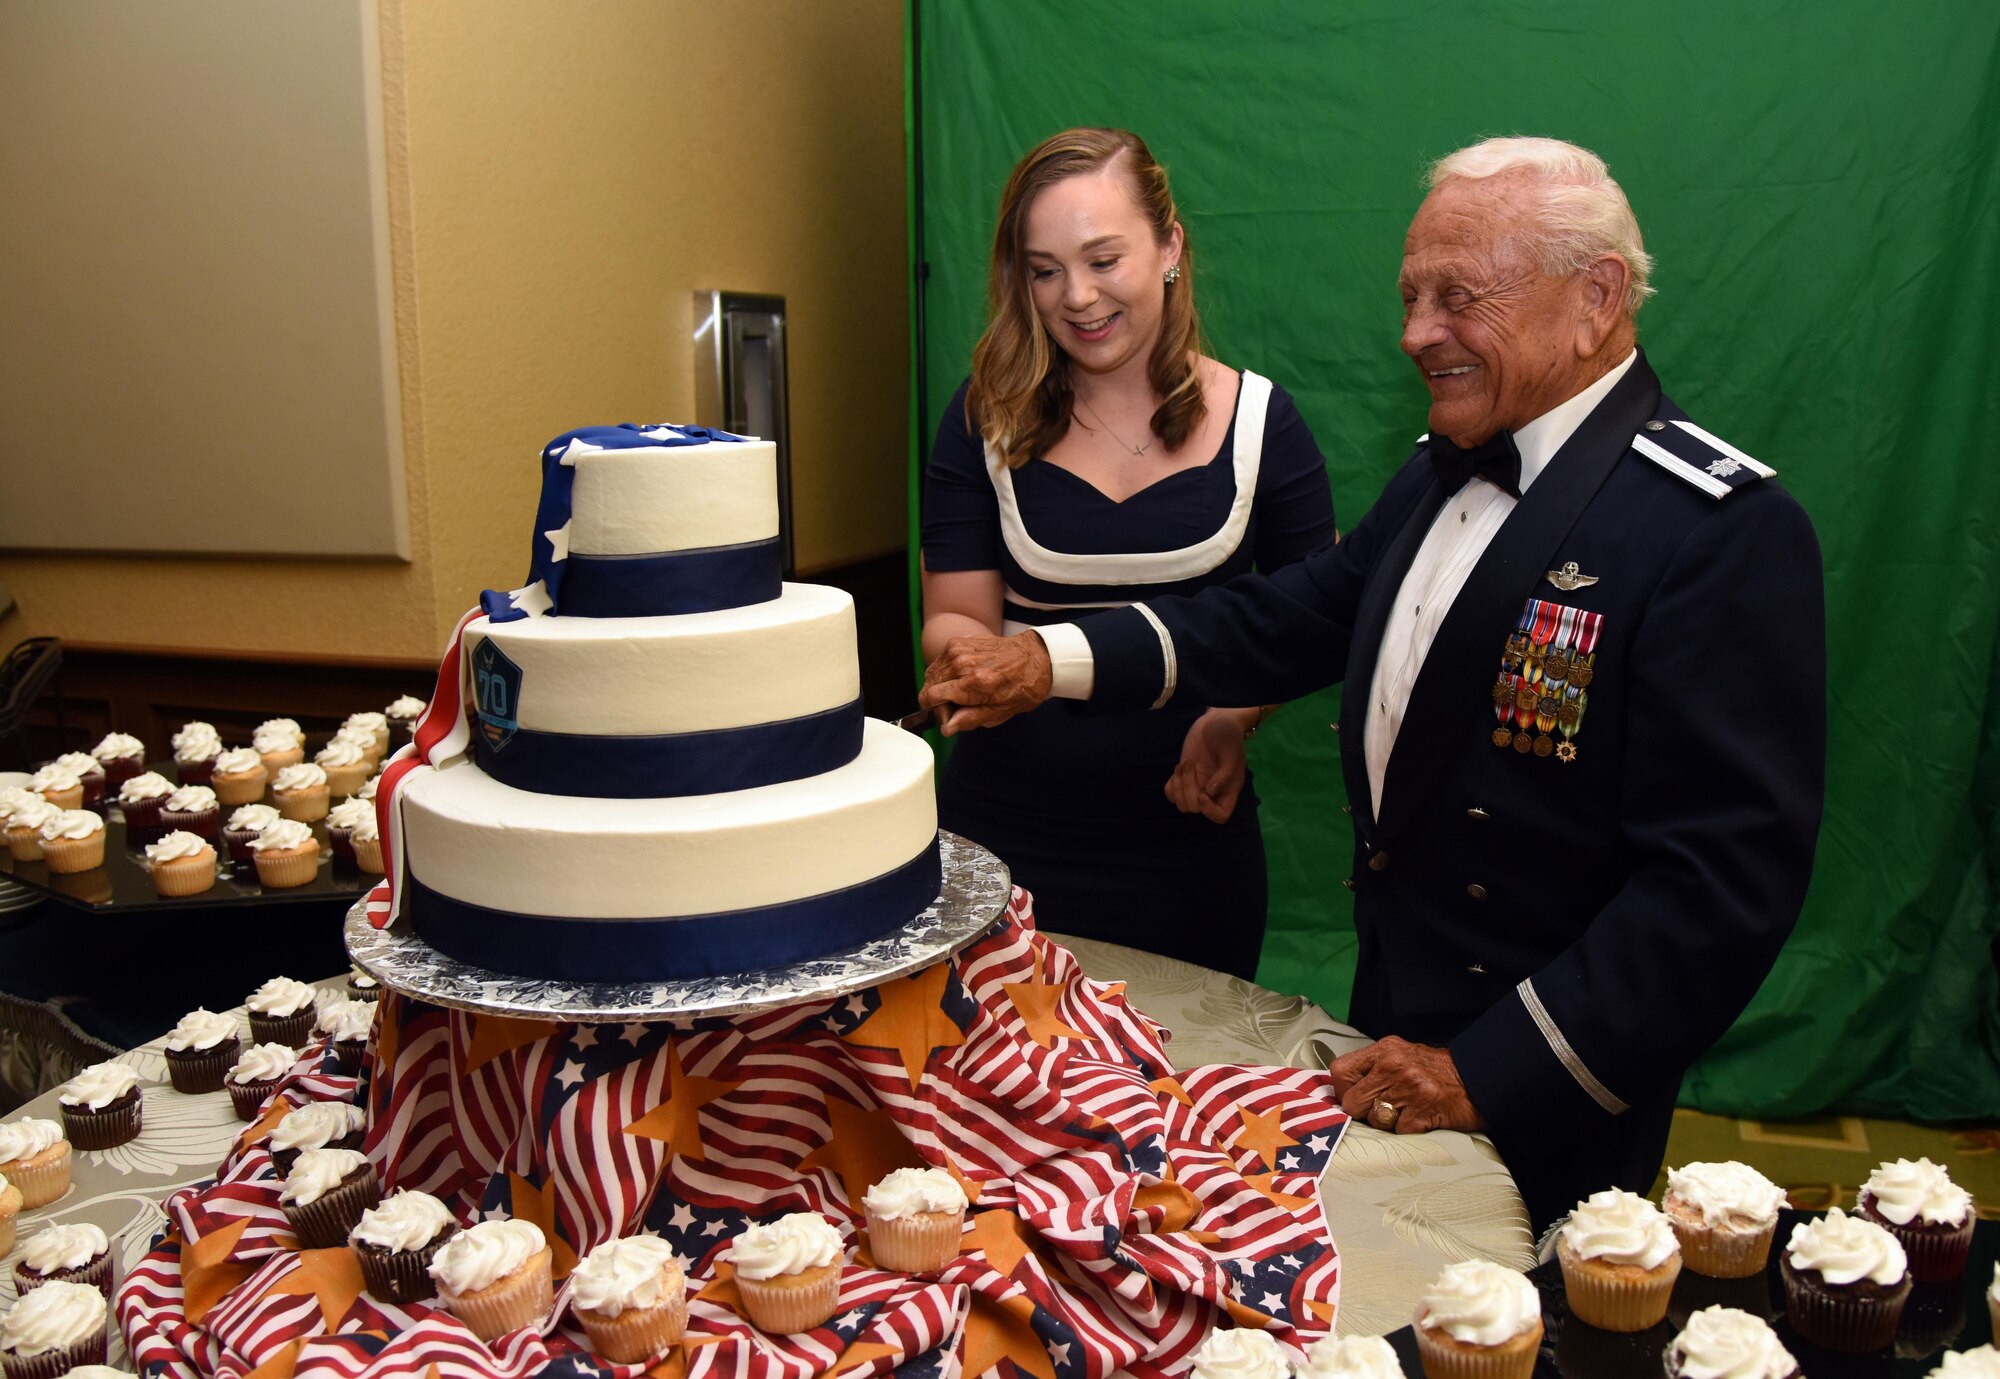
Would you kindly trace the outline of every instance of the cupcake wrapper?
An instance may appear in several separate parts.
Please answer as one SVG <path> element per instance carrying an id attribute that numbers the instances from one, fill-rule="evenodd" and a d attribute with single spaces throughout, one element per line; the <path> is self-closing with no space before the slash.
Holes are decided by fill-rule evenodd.
<path id="1" fill-rule="evenodd" d="M 1685 1268 L 1691 1273 L 1712 1279 L 1740 1279 L 1756 1276 L 1766 1268 L 1776 1228 L 1776 1221 L 1763 1230 L 1749 1233 L 1707 1229 L 1685 1224 L 1670 1214 L 1669 1221 L 1680 1244 Z"/>
<path id="2" fill-rule="evenodd" d="M 249 1020 L 253 1043 L 277 1042 L 286 1044 L 295 1049 L 302 1049 L 312 1037 L 315 1012 L 309 1007 L 288 1016 L 273 1016 L 254 1011 L 249 1012 Z"/>
<path id="3" fill-rule="evenodd" d="M 220 805 L 206 810 L 187 812 L 178 812 L 162 808 L 160 819 L 162 827 L 167 831 L 184 831 L 191 832 L 212 843 L 218 839 L 220 828 Z"/>
<path id="4" fill-rule="evenodd" d="M 371 840 L 355 840 L 353 844 L 355 863 L 362 871 L 376 875 L 384 875 L 386 869 L 384 864 L 380 839 Z"/>
<path id="5" fill-rule="evenodd" d="M 272 792 L 272 802 L 284 818 L 310 823 L 325 818 L 330 808 L 330 793 L 324 786 L 314 791 L 298 792 Z"/>
<path id="6" fill-rule="evenodd" d="M 225 1082 L 238 1119 L 245 1122 L 256 1121 L 264 1102 L 278 1086 L 277 1079 L 247 1083 Z"/>
<path id="7" fill-rule="evenodd" d="M 351 839 L 351 830 L 337 827 L 329 824 L 327 831 L 331 854 L 337 862 L 343 861 L 351 865 L 354 861 L 354 849 Z"/>
<path id="8" fill-rule="evenodd" d="M 817 1328 L 830 1318 L 837 1304 L 841 1268 L 837 1263 L 791 1275 L 783 1275 L 767 1280 L 750 1280 L 737 1275 L 738 1290 L 750 1319 L 758 1328 L 772 1334 L 797 1334 Z"/>
<path id="9" fill-rule="evenodd" d="M 176 1091 L 188 1094 L 212 1093 L 221 1089 L 228 1072 L 242 1051 L 239 1037 L 229 1036 L 209 1050 L 193 1049 L 181 1052 L 167 1051 L 166 1058 L 170 1082 Z"/>
<path id="10" fill-rule="evenodd" d="M 179 782 L 184 785 L 211 785 L 214 771 L 215 758 L 211 757 L 204 760 L 189 762 L 176 760 L 176 775 Z"/>
<path id="11" fill-rule="evenodd" d="M 43 839 L 41 846 L 43 858 L 51 874 L 76 874 L 102 866 L 105 853 L 105 833 L 100 830 L 83 839 Z"/>
<path id="12" fill-rule="evenodd" d="M 295 747 L 280 752 L 260 753 L 260 759 L 269 777 L 274 777 L 285 767 L 301 763 L 304 758 L 303 748 Z"/>
<path id="13" fill-rule="evenodd" d="M 77 809 L 82 807 L 85 793 L 83 785 L 79 785 L 67 790 L 45 790 L 37 792 L 50 804 L 59 808 L 69 810 Z"/>
<path id="14" fill-rule="evenodd" d="M 1962 1226 L 1954 1230 L 1914 1229 L 1878 1220 L 1904 1247 L 1910 1276 L 1917 1283 L 1945 1282 L 1961 1277 L 1965 1270 L 1976 1223 L 1976 1214 L 1969 1209 Z"/>
<path id="15" fill-rule="evenodd" d="M 380 1000 L 380 986 L 357 986 L 350 975 L 347 986 L 351 998 L 372 1001 Z"/>
<path id="16" fill-rule="evenodd" d="M 24 1264 L 17 1265 L 14 1273 L 17 1295 L 23 1295 L 47 1284 L 60 1282 L 81 1284 L 95 1287 L 109 1302 L 113 1294 L 113 1265 L 111 1255 L 108 1251 L 78 1268 L 57 1271 L 47 1274 L 35 1274 Z"/>
<path id="17" fill-rule="evenodd" d="M 1678 1253 L 1649 1271 L 1632 1266 L 1607 1265 L 1572 1255 L 1566 1246 L 1558 1249 L 1569 1310 L 1575 1318 L 1604 1331 L 1631 1333 L 1647 1330 L 1664 1319 L 1674 1283 L 1683 1266 Z"/>
<path id="18" fill-rule="evenodd" d="M 18 1212 L 12 1212 L 0 1217 L 0 1258 L 12 1252 L 15 1242 L 17 1230 L 16 1223 Z"/>
<path id="19" fill-rule="evenodd" d="M 269 888 L 287 888 L 309 884 L 317 874 L 318 855 L 316 849 L 302 850 L 295 854 L 280 854 L 268 850 L 255 853 L 255 865 L 260 885 Z"/>
<path id="20" fill-rule="evenodd" d="M 1823 1285 L 1807 1280 L 1788 1266 L 1782 1270 L 1787 1296 L 1787 1317 L 1793 1329 L 1804 1339 L 1825 1349 L 1848 1353 L 1867 1353 L 1885 1349 L 1893 1343 L 1911 1284 L 1906 1276 L 1899 1290 L 1871 1297 L 1844 1296 L 1827 1290 Z"/>
<path id="21" fill-rule="evenodd" d="M 4 1372 L 5 1379 L 57 1379 L 72 1369 L 91 1364 L 105 1364 L 108 1352 L 108 1335 L 103 1326 L 94 1335 L 65 1348 L 32 1356 L 23 1357 L 0 1351 L 0 1372 Z"/>
<path id="22" fill-rule="evenodd" d="M 70 1144 L 65 1143 L 25 1160 L 13 1161 L 0 1166 L 0 1171 L 21 1194 L 23 1209 L 41 1207 L 60 1198 L 70 1187 L 73 1155 Z"/>
<path id="23" fill-rule="evenodd" d="M 461 1296 L 442 1295 L 447 1308 L 483 1341 L 490 1341 L 526 1326 L 539 1326 L 553 1309 L 552 1252 L 546 1248 L 512 1275 L 501 1279 L 485 1289 Z"/>
<path id="24" fill-rule="evenodd" d="M 157 829 L 160 825 L 160 815 L 165 797 L 158 797 L 151 800 L 121 803 L 121 811 L 129 832 L 133 830 Z"/>
<path id="25" fill-rule="evenodd" d="M 1420 1324 L 1414 1328 L 1423 1367 L 1422 1372 L 1429 1379 L 1532 1379 L 1543 1328 L 1538 1318 L 1532 1330 L 1497 1347 L 1473 1348 L 1460 1345 Z"/>
<path id="26" fill-rule="evenodd" d="M 941 1269 L 958 1255 L 964 1219 L 963 1211 L 924 1213 L 896 1219 L 878 1219 L 871 1214 L 868 1219 L 868 1238 L 871 1257 L 879 1268 L 906 1273 L 925 1273 Z"/>
<path id="27" fill-rule="evenodd" d="M 329 794 L 344 797 L 353 795 L 365 782 L 372 771 L 372 764 L 365 760 L 348 766 L 323 766 L 326 775 Z"/>
<path id="28" fill-rule="evenodd" d="M 366 1049 L 366 1040 L 335 1040 L 331 1044 L 340 1072 L 351 1076 L 359 1071 Z"/>
<path id="29" fill-rule="evenodd" d="M 104 772 L 105 788 L 107 793 L 115 795 L 118 788 L 127 780 L 141 774 L 143 767 L 143 754 L 138 756 L 109 758 L 101 763 Z"/>
<path id="30" fill-rule="evenodd" d="M 257 835 L 256 831 L 223 829 L 222 836 L 228 859 L 232 864 L 243 865 L 254 865 L 255 854 L 250 845 Z"/>
<path id="31" fill-rule="evenodd" d="M 438 1252 L 455 1231 L 448 1229 L 417 1251 L 385 1250 L 358 1244 L 355 1248 L 365 1288 L 379 1300 L 405 1305 L 436 1297 L 436 1286 L 427 1269 Z"/>
<path id="32" fill-rule="evenodd" d="M 211 853 L 203 857 L 189 859 L 192 864 L 179 866 L 155 865 L 152 871 L 152 878 L 157 892 L 163 897 L 182 897 L 200 894 L 215 886 L 217 874 L 217 857 Z"/>
<path id="33" fill-rule="evenodd" d="M 212 778 L 211 785 L 221 805 L 233 807 L 255 803 L 262 799 L 268 774 L 261 772 L 241 776 L 217 775 Z"/>
<path id="34" fill-rule="evenodd" d="M 380 1203 L 383 1194 L 375 1169 L 370 1165 L 359 1171 L 358 1175 L 340 1184 L 312 1203 L 281 1203 L 282 1209 L 299 1240 L 302 1249 L 336 1248 L 346 1243 L 349 1234 L 365 1212 Z"/>
<path id="35" fill-rule="evenodd" d="M 575 1315 L 589 1339 L 591 1351 L 616 1364 L 639 1364 L 659 1355 L 684 1336 L 687 1317 L 685 1293 L 665 1299 L 653 1308 L 624 1311 L 615 1318 L 606 1318 L 584 1309 L 575 1309 Z"/>
<path id="36" fill-rule="evenodd" d="M 113 1105 L 97 1111 L 60 1105 L 65 1137 L 76 1149 L 99 1151 L 122 1145 L 137 1137 L 141 1130 L 143 1098 L 135 1093 L 128 1102 Z"/>

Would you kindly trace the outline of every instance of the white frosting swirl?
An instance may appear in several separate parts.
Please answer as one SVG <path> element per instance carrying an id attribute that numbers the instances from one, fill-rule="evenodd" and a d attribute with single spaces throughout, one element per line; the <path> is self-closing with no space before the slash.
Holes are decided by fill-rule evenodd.
<path id="1" fill-rule="evenodd" d="M 1678 1243 L 1665 1216 L 1649 1200 L 1619 1188 L 1610 1188 L 1593 1194 L 1585 1201 L 1578 1203 L 1562 1231 L 1562 1239 L 1576 1257 L 1601 1259 L 1614 1263 L 1635 1265 L 1650 1271 L 1678 1252 Z"/>
<path id="2" fill-rule="evenodd" d="M 196 856 L 213 851 L 210 845 L 198 835 L 184 830 L 176 830 L 167 834 L 156 842 L 146 845 L 144 852 L 149 862 L 158 863 Z"/>
<path id="3" fill-rule="evenodd" d="M 101 776 L 103 772 L 101 763 L 91 754 L 82 752 L 72 752 L 59 755 L 53 764 L 68 768 L 81 781 L 94 775 Z"/>
<path id="4" fill-rule="evenodd" d="M 108 1240 L 105 1232 L 98 1226 L 86 1223 L 48 1225 L 28 1241 L 22 1257 L 30 1269 L 41 1275 L 81 1268 L 108 1251 Z"/>
<path id="5" fill-rule="evenodd" d="M 282 975 L 266 981 L 247 998 L 245 1003 L 248 1009 L 259 1014 L 282 1017 L 296 1014 L 314 1003 L 316 988 Z"/>
<path id="6" fill-rule="evenodd" d="M 735 1263 L 737 1273 L 756 1282 L 832 1264 L 842 1256 L 842 1243 L 838 1232 L 817 1212 L 791 1213 L 772 1222 L 752 1225 L 733 1239 L 727 1256 Z"/>
<path id="7" fill-rule="evenodd" d="M 260 832 L 282 817 L 276 808 L 267 804 L 255 803 L 241 806 L 232 812 L 225 827 L 236 832 Z"/>
<path id="8" fill-rule="evenodd" d="M 0 1164 L 20 1161 L 35 1157 L 64 1139 L 59 1122 L 40 1118 L 24 1117 L 16 1121 L 0 1124 Z"/>
<path id="9" fill-rule="evenodd" d="M 1899 1226 L 1907 1226 L 1920 1218 L 1924 1225 L 1963 1226 L 1974 1204 L 1970 1193 L 1953 1183 L 1945 1169 L 1924 1157 L 1913 1162 L 1904 1158 L 1877 1166 L 1861 1190 L 1872 1202 L 1876 1214 Z"/>
<path id="10" fill-rule="evenodd" d="M 58 761 L 44 766 L 31 777 L 29 785 L 30 789 L 45 796 L 52 793 L 60 793 L 80 789 L 82 779 L 76 772 Z"/>
<path id="11" fill-rule="evenodd" d="M 100 762 L 144 756 L 144 744 L 139 738 L 115 731 L 107 734 L 92 750 L 91 755 Z"/>
<path id="12" fill-rule="evenodd" d="M 255 731 L 252 738 L 268 737 L 274 740 L 285 740 L 288 746 L 303 747 L 305 735 L 301 726 L 294 720 L 288 717 L 281 717 L 263 721 Z"/>
<path id="13" fill-rule="evenodd" d="M 2000 1350 L 1989 1344 L 1968 1351 L 1945 1353 L 1939 1367 L 1933 1370 L 1930 1379 L 2000 1379 Z"/>
<path id="14" fill-rule="evenodd" d="M 364 842 L 379 840 L 379 817 L 372 811 L 356 823 L 350 833 L 350 842 Z"/>
<path id="15" fill-rule="evenodd" d="M 337 1041 L 363 1041 L 368 1038 L 377 1006 L 375 1002 L 350 999 L 334 999 L 320 1006 L 316 1021 L 317 1027 Z"/>
<path id="16" fill-rule="evenodd" d="M 243 1050 L 229 1075 L 229 1081 L 240 1084 L 276 1081 L 284 1076 L 298 1060 L 298 1051 L 285 1044 L 272 1042 L 252 1045 Z"/>
<path id="17" fill-rule="evenodd" d="M 388 1250 L 401 1251 L 419 1251 L 456 1222 L 441 1200 L 425 1193 L 406 1189 L 397 1191 L 363 1214 L 351 1235 L 351 1239 Z"/>
<path id="18" fill-rule="evenodd" d="M 375 813 L 372 802 L 354 797 L 348 797 L 331 807 L 325 820 L 328 827 L 350 830 L 364 817 L 373 818 Z"/>
<path id="19" fill-rule="evenodd" d="M 15 805 L 9 819 L 9 828 L 29 830 L 38 834 L 45 823 L 64 812 L 58 807 L 50 804 L 37 795 L 33 799 Z"/>
<path id="20" fill-rule="evenodd" d="M 895 1220 L 922 1213 L 962 1211 L 969 1205 L 964 1191 L 947 1170 L 935 1167 L 922 1168 L 906 1167 L 894 1170 L 866 1191 L 863 1202 L 870 1215 L 883 1220 Z"/>
<path id="21" fill-rule="evenodd" d="M 215 759 L 214 770 L 217 774 L 236 775 L 251 774 L 263 768 L 262 758 L 254 748 L 239 747 L 224 750 Z"/>
<path id="22" fill-rule="evenodd" d="M 591 1251 L 571 1275 L 573 1305 L 610 1319 L 627 1311 L 657 1307 L 668 1294 L 673 1282 L 683 1277 L 669 1244 L 656 1236 L 637 1236 L 608 1241 Z"/>
<path id="23" fill-rule="evenodd" d="M 197 1008 L 180 1019 L 166 1037 L 165 1045 L 167 1049 L 179 1052 L 195 1049 L 211 1049 L 237 1034 L 237 1025 L 234 1017 L 210 1011 L 205 1008 Z"/>
<path id="24" fill-rule="evenodd" d="M 358 1105 L 332 1101 L 311 1103 L 288 1112 L 274 1129 L 269 1143 L 272 1150 L 298 1150 L 319 1149 L 366 1127 L 366 1111 Z"/>
<path id="25" fill-rule="evenodd" d="M 177 813 L 200 813 L 219 808 L 218 798 L 211 787 L 199 785 L 187 785 L 175 789 L 165 802 L 164 810 Z"/>
<path id="26" fill-rule="evenodd" d="M 375 711 L 361 711 L 350 715 L 343 721 L 341 728 L 373 733 L 387 729 L 387 718 L 384 713 Z"/>
<path id="27" fill-rule="evenodd" d="M 1770 1226 L 1787 1200 L 1784 1191 L 1755 1169 L 1736 1161 L 1694 1162 L 1669 1171 L 1667 1196 L 1685 1205 L 1709 1228 L 1749 1233 Z"/>
<path id="28" fill-rule="evenodd" d="M 1287 1379 L 1289 1368 L 1284 1351 L 1273 1337 L 1261 1331 L 1245 1328 L 1212 1330 L 1193 1354 L 1191 1374 L 1196 1379 Z"/>
<path id="29" fill-rule="evenodd" d="M 137 1087 L 139 1079 L 137 1071 L 122 1062 L 106 1061 L 86 1067 L 61 1086 L 58 1096 L 59 1102 L 66 1106 L 100 1110 L 130 1093 Z"/>
<path id="30" fill-rule="evenodd" d="M 326 787 L 326 775 L 324 769 L 316 763 L 302 762 L 281 769 L 271 784 L 273 791 L 286 793 L 307 791 Z"/>
<path id="31" fill-rule="evenodd" d="M 1448 1266 L 1422 1294 L 1422 1325 L 1443 1331 L 1462 1343 L 1493 1348 L 1529 1330 L 1540 1319 L 1540 1298 L 1533 1284 L 1521 1273 L 1489 1261 L 1473 1259 Z"/>
<path id="32" fill-rule="evenodd" d="M 376 978 L 358 967 L 350 967 L 350 984 L 359 989 L 373 989 L 379 984 Z"/>
<path id="33" fill-rule="evenodd" d="M 428 701 L 406 694 L 399 697 L 386 707 L 385 717 L 392 718 L 413 720 L 421 715 Z"/>
<path id="34" fill-rule="evenodd" d="M 1404 1374 L 1392 1346 L 1380 1336 L 1352 1336 L 1337 1338 L 1329 1336 L 1313 1343 L 1307 1350 L 1304 1364 L 1296 1370 L 1297 1379 L 1404 1379 Z"/>
<path id="35" fill-rule="evenodd" d="M 118 798 L 121 803 L 130 804 L 162 799 L 170 795 L 176 786 L 157 772 L 147 771 L 128 779 L 121 784 Z"/>
<path id="36" fill-rule="evenodd" d="M 357 1150 L 333 1148 L 314 1148 L 301 1151 L 285 1179 L 280 1195 L 281 1203 L 302 1206 L 311 1204 L 335 1189 L 348 1177 L 368 1165 L 367 1157 Z"/>
<path id="37" fill-rule="evenodd" d="M 40 804 L 45 803 L 40 796 L 21 786 L 0 787 L 0 821 L 5 821 L 15 808 L 30 801 Z"/>
<path id="38" fill-rule="evenodd" d="M 298 820 L 280 818 L 262 828 L 249 845 L 253 851 L 276 850 L 284 851 L 298 849 L 316 843 L 310 826 Z"/>
<path id="39" fill-rule="evenodd" d="M 482 1290 L 520 1267 L 547 1247 L 543 1232 L 531 1222 L 515 1219 L 480 1222 L 447 1240 L 429 1266 L 429 1272 L 447 1298 Z"/>
<path id="40" fill-rule="evenodd" d="M 1801 1222 L 1793 1227 L 1786 1251 L 1794 1269 L 1818 1271 L 1828 1284 L 1847 1285 L 1865 1278 L 1881 1286 L 1892 1286 L 1906 1276 L 1907 1260 L 1902 1246 L 1885 1228 L 1868 1221 L 1848 1216 L 1836 1206 L 1822 1220 Z"/>
<path id="41" fill-rule="evenodd" d="M 97 1287 L 86 1284 L 60 1282 L 44 1284 L 18 1299 L 0 1323 L 0 1349 L 22 1359 L 61 1350 L 85 1341 L 104 1330 L 107 1319 L 107 1302 Z"/>
<path id="42" fill-rule="evenodd" d="M 192 744 L 210 742 L 219 742 L 219 735 L 215 727 L 206 721 L 189 721 L 170 737 L 170 745 L 177 751 L 184 746 Z"/>
<path id="43" fill-rule="evenodd" d="M 1709 1306 L 1694 1313 L 1669 1348 L 1669 1355 L 1681 1379 L 1788 1379 L 1799 1371 L 1796 1361 L 1780 1342 L 1774 1331 L 1763 1319 L 1746 1312 L 1720 1306 Z"/>
<path id="44" fill-rule="evenodd" d="M 323 766 L 347 767 L 362 763 L 367 755 L 360 743 L 351 739 L 336 737 L 315 755 L 315 761 Z"/>
<path id="45" fill-rule="evenodd" d="M 374 801 L 380 779 L 379 775 L 365 781 L 355 797 L 365 801 Z"/>
<path id="46" fill-rule="evenodd" d="M 347 742 L 352 743 L 362 748 L 364 756 L 374 754 L 379 744 L 378 738 L 372 729 L 350 725 L 342 725 L 334 734 L 331 741 Z"/>
<path id="47" fill-rule="evenodd" d="M 93 811 L 77 809 L 73 810 L 63 810 L 43 823 L 39 834 L 43 841 L 70 840 L 83 840 L 102 832 L 104 828 L 104 819 Z"/>

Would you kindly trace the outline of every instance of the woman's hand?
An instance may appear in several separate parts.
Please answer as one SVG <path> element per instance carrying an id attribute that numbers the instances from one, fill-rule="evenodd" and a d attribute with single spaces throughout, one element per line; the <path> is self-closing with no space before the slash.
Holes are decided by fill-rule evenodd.
<path id="1" fill-rule="evenodd" d="M 1189 727 L 1178 765 L 1164 788 L 1167 797 L 1183 813 L 1199 813 L 1217 825 L 1226 822 L 1234 812 L 1246 775 L 1245 739 L 1262 716 L 1260 709 L 1210 708 Z"/>

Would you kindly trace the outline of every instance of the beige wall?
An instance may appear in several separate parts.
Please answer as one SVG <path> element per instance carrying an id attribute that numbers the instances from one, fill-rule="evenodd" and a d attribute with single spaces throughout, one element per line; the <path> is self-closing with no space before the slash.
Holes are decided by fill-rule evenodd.
<path id="1" fill-rule="evenodd" d="M 481 587 L 510 587 L 524 577 L 540 445 L 565 428 L 611 421 L 692 419 L 692 292 L 717 287 L 785 295 L 789 308 L 796 560 L 803 573 L 881 554 L 903 546 L 907 369 L 900 5 L 894 0 L 597 0 L 554 6 L 535 0 L 381 0 L 384 91 L 413 561 L 407 564 L 0 556 L 0 575 L 21 606 L 0 628 L 0 641 L 49 632 L 73 641 L 338 656 L 430 657 Z"/>

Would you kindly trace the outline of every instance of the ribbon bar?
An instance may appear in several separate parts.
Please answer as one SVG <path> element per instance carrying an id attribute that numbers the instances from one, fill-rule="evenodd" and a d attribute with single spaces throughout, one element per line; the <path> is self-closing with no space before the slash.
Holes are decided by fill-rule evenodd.
<path id="1" fill-rule="evenodd" d="M 859 698 L 837 708 L 791 719 L 734 728 L 645 736 L 600 736 L 547 732 L 518 728 L 497 751 L 484 733 L 472 734 L 479 769 L 507 786 L 538 794 L 626 799 L 679 797 L 742 790 L 821 774 L 851 763 L 862 749 L 864 714 Z"/>
<path id="2" fill-rule="evenodd" d="M 943 878 L 936 838 L 919 855 L 893 871 L 855 886 L 787 903 L 698 916 L 632 920 L 596 920 L 516 914 L 458 901 L 430 888 L 412 870 L 402 908 L 425 943 L 460 961 L 506 973 L 574 981 L 673 981 L 761 970 L 842 952 L 896 930 L 937 900 Z"/>
<path id="3" fill-rule="evenodd" d="M 562 563 L 564 573 L 557 610 L 563 616 L 602 618 L 663 616 L 707 612 L 765 602 L 778 598 L 782 591 L 782 549 L 778 537 L 760 541 L 655 554 L 610 556 L 571 552 Z"/>

